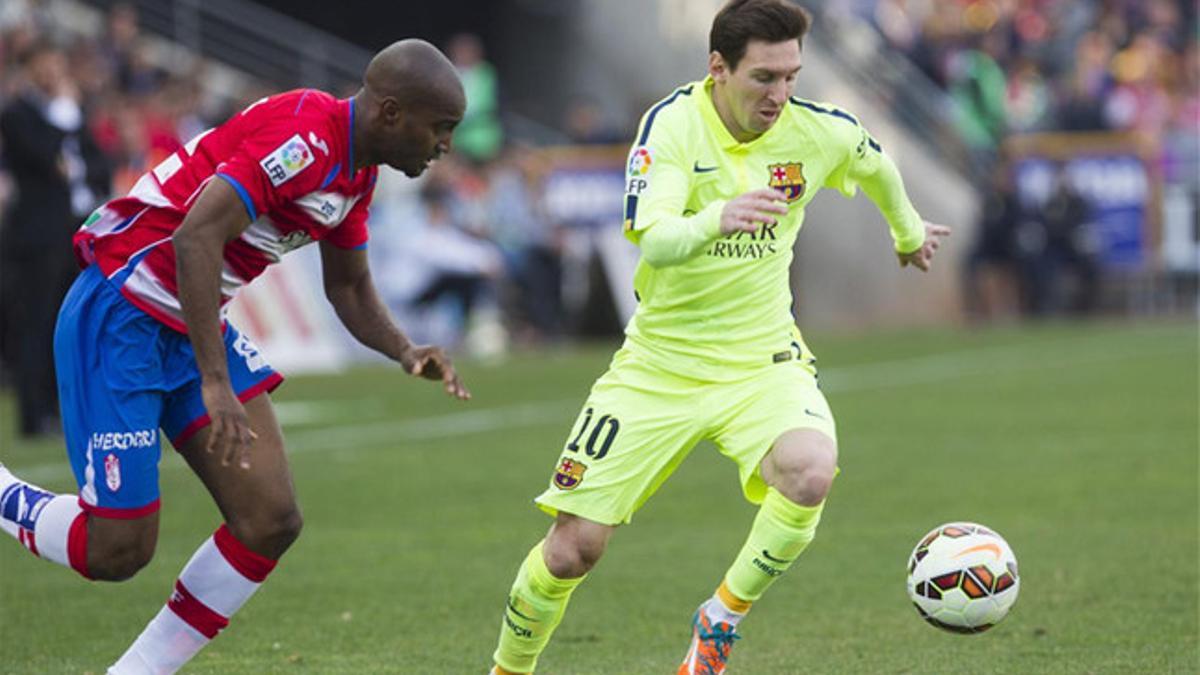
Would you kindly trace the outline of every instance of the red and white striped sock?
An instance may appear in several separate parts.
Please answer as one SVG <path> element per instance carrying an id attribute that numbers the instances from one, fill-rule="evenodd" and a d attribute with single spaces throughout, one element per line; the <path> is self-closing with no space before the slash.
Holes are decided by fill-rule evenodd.
<path id="1" fill-rule="evenodd" d="M 173 674 L 228 625 L 229 619 L 255 592 L 277 563 L 251 551 L 235 538 L 223 524 L 197 551 L 182 571 L 169 600 L 120 659 L 108 671 L 109 675 Z"/>
<path id="2" fill-rule="evenodd" d="M 15 538 L 34 555 L 73 569 L 86 578 L 90 578 L 87 568 L 87 515 L 79 505 L 79 497 L 71 494 L 55 494 L 17 478 L 0 463 L 0 529 Z"/>

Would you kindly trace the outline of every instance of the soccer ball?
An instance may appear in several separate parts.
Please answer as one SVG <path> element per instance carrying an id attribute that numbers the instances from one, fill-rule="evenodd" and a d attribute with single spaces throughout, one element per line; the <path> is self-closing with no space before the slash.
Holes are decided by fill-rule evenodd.
<path id="1" fill-rule="evenodd" d="M 924 536 L 913 550 L 908 562 L 907 593 L 920 615 L 930 624 L 951 632 L 965 634 L 984 632 L 1003 619 L 1016 601 L 1020 584 L 1016 558 L 1006 541 L 997 533 L 979 524 L 964 522 L 954 522 L 939 526 Z"/>

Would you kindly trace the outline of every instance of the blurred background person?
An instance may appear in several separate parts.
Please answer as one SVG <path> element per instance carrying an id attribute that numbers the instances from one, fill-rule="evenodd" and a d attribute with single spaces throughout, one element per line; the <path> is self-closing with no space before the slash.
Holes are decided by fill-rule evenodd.
<path id="1" fill-rule="evenodd" d="M 991 181 L 985 188 L 974 240 L 964 266 L 964 299 L 968 320 L 993 320 L 1016 319 L 1019 311 L 1019 287 L 1018 260 L 1015 236 L 1021 217 L 1021 205 L 1012 182 L 1011 169 L 1006 163 L 998 163 L 993 170 Z"/>
<path id="2" fill-rule="evenodd" d="M 471 231 L 457 220 L 452 190 L 440 180 L 432 179 L 421 188 L 420 195 L 424 218 L 408 240 L 423 271 L 424 280 L 415 286 L 416 292 L 409 301 L 411 307 L 428 317 L 431 311 L 438 310 L 449 322 L 451 331 L 447 344 L 460 345 L 464 339 L 469 339 L 468 331 L 484 325 L 490 345 L 485 342 L 473 343 L 474 347 L 489 354 L 503 352 L 505 345 L 502 328 L 498 327 L 498 317 L 496 285 L 504 274 L 504 263 L 498 248 L 480 233 Z"/>
<path id="3" fill-rule="evenodd" d="M 72 251 L 71 236 L 87 214 L 109 196 L 109 166 L 91 138 L 75 82 L 69 77 L 65 53 L 48 41 L 38 41 L 29 47 L 22 58 L 20 93 L 0 111 L 0 137 L 5 165 L 15 184 L 15 197 L 4 216 L 0 247 L 3 269 L 0 273 L 0 299 L 7 367 L 13 372 L 19 411 L 19 430 L 24 436 L 59 432 L 58 404 L 52 346 L 56 311 L 78 270 Z"/>
<path id="4" fill-rule="evenodd" d="M 494 158 L 500 150 L 503 139 L 503 131 L 498 114 L 499 100 L 497 75 L 494 67 L 484 57 L 483 43 L 478 36 L 470 33 L 462 33 L 452 37 L 447 46 L 447 53 L 453 64 L 458 68 L 468 101 L 465 116 L 455 133 L 454 143 L 457 152 L 474 161 L 482 163 Z"/>
<path id="5" fill-rule="evenodd" d="M 518 340 L 527 344 L 560 338 L 563 330 L 562 267 L 564 231 L 546 216 L 538 192 L 538 157 L 528 146 L 512 144 L 488 169 L 489 186 L 486 199 L 491 236 L 504 258 L 506 268 L 505 303 L 510 328 Z"/>
<path id="6" fill-rule="evenodd" d="M 1098 269 L 1096 241 L 1090 230 L 1091 220 L 1091 208 L 1075 187 L 1065 166 L 1059 165 L 1054 190 L 1037 215 L 1046 231 L 1046 262 L 1050 285 L 1036 296 L 1040 312 L 1086 314 L 1094 310 L 1098 291 Z"/>

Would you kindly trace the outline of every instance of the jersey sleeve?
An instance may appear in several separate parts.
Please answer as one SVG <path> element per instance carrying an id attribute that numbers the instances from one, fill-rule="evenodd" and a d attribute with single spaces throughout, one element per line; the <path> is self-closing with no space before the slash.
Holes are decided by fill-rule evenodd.
<path id="1" fill-rule="evenodd" d="M 834 112 L 826 122 L 828 132 L 827 136 L 833 141 L 832 146 L 839 160 L 834 170 L 826 178 L 825 187 L 837 189 L 846 197 L 853 197 L 857 193 L 860 177 L 874 174 L 878 169 L 882 152 L 881 146 L 855 118 L 847 113 L 827 104 L 821 104 Z"/>
<path id="2" fill-rule="evenodd" d="M 326 153 L 317 152 L 307 139 L 319 136 L 328 137 L 328 132 L 316 120 L 276 117 L 257 122 L 246 120 L 250 127 L 244 134 L 244 139 L 234 152 L 216 167 L 215 175 L 229 182 L 239 194 L 252 220 L 319 188 L 325 177 L 332 168 L 330 156 Z"/>
<path id="3" fill-rule="evenodd" d="M 679 264 L 690 259 L 720 235 L 720 215 L 725 200 L 714 200 L 698 213 L 684 215 L 691 185 L 692 171 L 686 149 L 689 131 L 685 114 L 680 116 L 678 107 L 659 116 L 672 97 L 649 111 L 642 120 L 638 137 L 629 155 L 626 176 L 624 231 L 627 238 L 641 248 L 642 260 L 655 267 Z"/>
<path id="4" fill-rule="evenodd" d="M 377 169 L 372 166 L 368 190 L 355 204 L 342 222 L 328 234 L 325 240 L 336 247 L 346 249 L 354 249 L 366 247 L 369 237 L 367 225 L 369 214 L 369 207 L 373 197 L 377 175 Z"/>
<path id="5" fill-rule="evenodd" d="M 684 210 L 690 186 L 691 169 L 688 165 L 684 149 L 687 139 L 683 121 L 673 118 L 669 109 L 662 109 L 661 104 L 647 112 L 640 124 L 637 138 L 629 154 L 626 170 L 624 230 L 627 238 L 637 244 L 644 232 L 667 219 L 679 216 Z"/>
<path id="6" fill-rule="evenodd" d="M 897 252 L 909 253 L 919 248 L 924 242 L 924 222 L 907 197 L 898 169 L 879 144 L 854 117 L 843 111 L 830 107 L 835 112 L 828 124 L 835 151 L 843 153 L 841 161 L 826 179 L 825 186 L 837 189 L 847 197 L 854 197 L 860 187 L 875 204 L 888 223 Z"/>

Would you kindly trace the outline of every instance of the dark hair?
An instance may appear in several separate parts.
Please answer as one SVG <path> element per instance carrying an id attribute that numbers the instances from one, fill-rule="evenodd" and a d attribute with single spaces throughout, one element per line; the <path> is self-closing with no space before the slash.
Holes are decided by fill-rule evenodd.
<path id="1" fill-rule="evenodd" d="M 774 43 L 795 40 L 802 45 L 802 40 L 810 25 L 810 16 L 805 9 L 784 0 L 730 0 L 715 16 L 710 33 L 710 51 L 719 52 L 732 71 L 745 55 L 748 42 L 755 39 L 770 43 Z"/>

